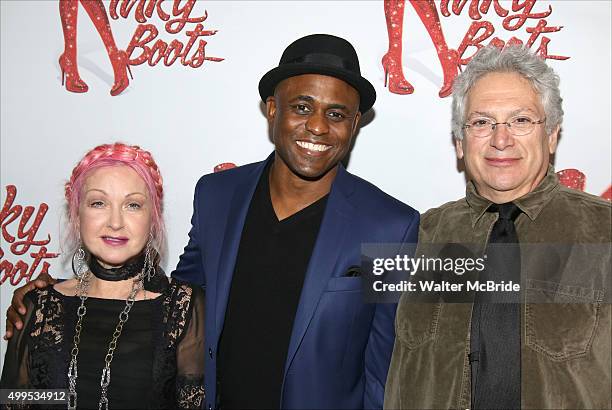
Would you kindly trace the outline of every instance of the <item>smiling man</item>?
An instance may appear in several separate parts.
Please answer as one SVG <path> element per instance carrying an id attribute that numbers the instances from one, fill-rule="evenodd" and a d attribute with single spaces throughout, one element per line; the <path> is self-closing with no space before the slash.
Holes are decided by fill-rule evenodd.
<path id="1" fill-rule="evenodd" d="M 285 50 L 278 66 L 262 77 L 259 87 L 276 150 L 265 161 L 206 176 L 197 183 L 190 240 L 173 276 L 200 284 L 206 289 L 206 408 L 242 409 L 253 408 L 381 408 L 387 371 L 393 346 L 395 305 L 364 304 L 359 273 L 361 244 L 365 242 L 416 242 L 419 214 L 365 181 L 347 172 L 339 162 L 348 154 L 362 114 L 369 110 L 375 101 L 374 87 L 360 75 L 358 58 L 352 45 L 342 38 L 318 34 L 298 39 Z"/>
<path id="2" fill-rule="evenodd" d="M 502 50 L 490 46 L 479 51 L 455 81 L 453 93 L 453 126 L 457 158 L 464 163 L 468 180 L 465 197 L 424 213 L 420 226 L 418 255 L 424 249 L 447 244 L 471 244 L 488 256 L 486 267 L 477 279 L 484 281 L 521 283 L 522 292 L 511 296 L 478 292 L 456 303 L 420 303 L 406 292 L 398 307 L 396 326 L 397 336 L 385 394 L 385 408 L 445 409 L 450 408 L 495 409 L 537 408 L 546 409 L 611 408 L 611 318 L 610 297 L 610 274 L 611 204 L 597 197 L 561 186 L 550 162 L 556 148 L 563 115 L 558 77 L 545 62 L 525 48 L 509 47 Z"/>

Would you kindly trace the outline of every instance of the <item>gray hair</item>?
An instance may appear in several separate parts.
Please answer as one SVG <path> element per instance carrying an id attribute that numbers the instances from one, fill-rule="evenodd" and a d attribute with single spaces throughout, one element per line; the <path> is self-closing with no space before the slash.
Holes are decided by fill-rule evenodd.
<path id="1" fill-rule="evenodd" d="M 455 138 L 459 140 L 463 139 L 466 104 L 467 96 L 472 86 L 484 75 L 494 72 L 514 72 L 526 79 L 539 94 L 546 116 L 546 131 L 548 135 L 561 125 L 563 117 L 562 101 L 559 88 L 559 76 L 541 59 L 524 46 L 507 46 L 502 49 L 490 45 L 483 48 L 477 52 L 460 75 L 455 80 L 453 86 L 452 117 L 452 130 Z"/>

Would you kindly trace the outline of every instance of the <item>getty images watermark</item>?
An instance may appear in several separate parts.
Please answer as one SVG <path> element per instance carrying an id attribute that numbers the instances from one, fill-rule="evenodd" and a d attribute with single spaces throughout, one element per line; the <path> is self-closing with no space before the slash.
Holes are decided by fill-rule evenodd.
<path id="1" fill-rule="evenodd" d="M 487 254 L 480 258 L 464 257 L 455 258 L 449 257 L 427 257 L 423 254 L 419 257 L 412 257 L 405 255 L 396 255 L 392 258 L 376 258 L 372 260 L 372 272 L 374 276 L 381 276 L 388 272 L 405 272 L 412 277 L 420 273 L 426 277 L 433 273 L 442 273 L 462 276 L 467 273 L 482 273 L 486 266 Z M 516 292 L 520 291 L 520 283 L 516 283 L 511 280 L 497 282 L 493 280 L 468 280 L 464 282 L 445 280 L 436 280 L 439 278 L 431 278 L 427 280 L 402 280 L 398 283 L 387 283 L 381 279 L 374 281 L 372 285 L 375 292 L 404 292 L 409 291 L 434 292 L 495 291 Z"/>
<path id="2" fill-rule="evenodd" d="M 472 303 L 477 294 L 487 303 L 595 303 L 610 299 L 612 286 L 610 276 L 602 266 L 612 266 L 610 244 L 496 244 L 485 247 L 481 245 L 452 243 L 438 244 L 388 244 L 363 244 L 361 270 L 364 298 L 366 303 L 397 303 L 400 297 L 416 303 L 429 302 Z"/>

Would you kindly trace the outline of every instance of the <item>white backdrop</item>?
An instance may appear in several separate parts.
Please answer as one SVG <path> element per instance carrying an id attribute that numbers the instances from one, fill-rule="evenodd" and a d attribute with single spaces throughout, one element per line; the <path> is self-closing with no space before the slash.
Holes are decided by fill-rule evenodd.
<path id="1" fill-rule="evenodd" d="M 405 75 L 416 89 L 413 95 L 396 95 L 384 88 L 384 73 L 380 61 L 388 47 L 383 1 L 198 1 L 191 16 L 209 15 L 203 27 L 220 31 L 207 39 L 206 55 L 224 58 L 222 62 L 207 61 L 199 68 L 184 67 L 178 61 L 171 66 L 132 66 L 135 78 L 121 95 L 112 98 L 108 93 L 113 83 L 113 71 L 97 31 L 83 9 L 79 5 L 78 38 L 78 59 L 81 77 L 89 84 L 89 92 L 82 94 L 69 93 L 62 87 L 58 58 L 64 47 L 57 1 L 1 1 L 1 202 L 8 203 L 6 186 L 16 186 L 17 194 L 12 205 L 33 206 L 37 212 L 42 202 L 50 206 L 34 239 L 51 238 L 47 252 L 60 252 L 63 223 L 63 185 L 80 156 L 97 144 L 119 141 L 140 145 L 153 153 L 165 178 L 165 213 L 169 238 L 168 271 L 172 270 L 187 239 L 195 181 L 219 163 L 232 162 L 239 165 L 264 159 L 273 150 L 256 87 L 261 76 L 277 64 L 283 49 L 296 38 L 313 33 L 328 33 L 345 37 L 354 44 L 360 57 L 362 74 L 374 84 L 378 95 L 372 120 L 360 130 L 348 164 L 350 170 L 421 211 L 463 196 L 464 176 L 458 170 L 450 134 L 450 98 L 440 99 L 438 93 L 444 79 L 433 44 L 412 6 L 405 4 L 403 46 Z M 586 191 L 600 196 L 611 183 L 611 54 L 611 3 L 607 1 L 536 1 L 532 12 L 553 11 L 546 19 L 548 26 L 564 26 L 560 31 L 543 34 L 549 38 L 548 53 L 571 57 L 564 61 L 548 60 L 560 75 L 566 116 L 556 162 L 556 169 L 577 168 L 587 176 Z M 23 256 L 12 253 L 8 237 L 17 235 L 20 218 L 12 221 L 5 207 L 0 238 L 4 262 L 32 264 L 31 254 L 41 248 L 33 245 Z M 458 48 L 471 22 L 467 14 L 470 1 L 461 14 L 440 18 L 450 48 Z M 138 24 L 132 14 L 110 22 L 118 47 L 125 50 Z M 501 19 L 491 10 L 482 18 L 492 23 L 503 41 L 514 35 L 525 42 L 530 36 L 525 27 L 534 26 L 538 19 L 529 20 L 521 29 L 511 32 L 501 29 Z M 177 34 L 168 34 L 156 15 L 148 21 L 159 29 L 159 39 L 187 42 L 185 31 L 193 29 L 193 23 Z M 14 287 L 8 278 L 1 284 L 1 316 L 7 310 Z M 60 258 L 48 259 L 53 276 L 69 277 L 70 271 Z M 172 1 L 167 0 L 163 8 L 170 11 Z M 24 227 L 32 226 L 33 216 Z M 6 347 L 2 342 L 1 358 Z M 541 35 L 534 47 L 540 46 Z M 4 318 L 0 330 L 4 334 Z M 512 4 L 501 2 L 508 9 Z"/>

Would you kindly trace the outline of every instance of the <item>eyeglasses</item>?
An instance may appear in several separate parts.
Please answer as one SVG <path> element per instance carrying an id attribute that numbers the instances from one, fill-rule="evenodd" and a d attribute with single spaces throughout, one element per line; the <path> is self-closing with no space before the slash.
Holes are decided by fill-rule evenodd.
<path id="1" fill-rule="evenodd" d="M 478 138 L 483 138 L 492 135 L 497 125 L 506 125 L 510 134 L 514 136 L 521 136 L 526 135 L 533 131 L 536 125 L 544 123 L 546 118 L 539 120 L 534 120 L 528 116 L 521 115 L 510 118 L 508 121 L 502 122 L 496 122 L 492 119 L 483 117 L 471 119 L 469 122 L 463 125 L 463 129 L 471 136 Z"/>

